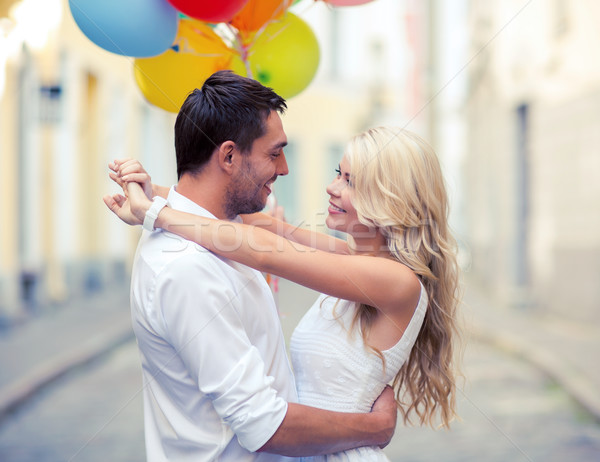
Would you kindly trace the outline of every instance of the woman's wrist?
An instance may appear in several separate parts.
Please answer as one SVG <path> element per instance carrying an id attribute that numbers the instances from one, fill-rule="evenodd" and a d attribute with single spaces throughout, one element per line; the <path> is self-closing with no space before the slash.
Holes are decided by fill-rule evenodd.
<path id="1" fill-rule="evenodd" d="M 169 209 L 169 206 L 167 205 L 160 210 L 154 225 L 156 229 L 160 228 L 164 229 L 168 226 L 167 219 L 166 215 L 168 215 L 167 209 Z"/>
<path id="2" fill-rule="evenodd" d="M 145 210 L 143 217 L 143 228 L 149 231 L 153 231 L 156 227 L 156 221 L 160 212 L 167 204 L 167 200 L 160 196 L 155 196 L 152 202 L 150 202 L 141 207 L 141 211 Z"/>

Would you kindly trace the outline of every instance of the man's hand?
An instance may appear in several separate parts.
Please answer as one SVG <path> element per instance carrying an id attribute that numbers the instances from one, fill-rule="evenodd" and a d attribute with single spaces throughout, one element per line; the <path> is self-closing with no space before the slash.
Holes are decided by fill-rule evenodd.
<path id="1" fill-rule="evenodd" d="M 153 196 L 153 187 L 150 176 L 145 170 L 138 160 L 128 158 L 124 159 L 119 159 L 109 164 L 110 171 L 108 176 L 119 185 L 123 190 L 126 197 L 128 193 L 126 186 L 128 182 L 135 182 L 141 185 L 146 196 L 151 200 Z"/>
<path id="2" fill-rule="evenodd" d="M 378 446 L 383 449 L 388 445 L 392 438 L 395 430 L 397 417 L 397 405 L 392 387 L 388 385 L 384 389 L 383 391 L 374 403 L 371 412 L 381 414 L 382 418 L 389 419 L 389 436 L 387 440 Z"/>

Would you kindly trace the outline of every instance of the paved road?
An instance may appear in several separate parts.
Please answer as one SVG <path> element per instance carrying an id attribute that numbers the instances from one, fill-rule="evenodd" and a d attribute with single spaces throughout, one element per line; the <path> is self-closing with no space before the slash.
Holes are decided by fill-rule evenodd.
<path id="1" fill-rule="evenodd" d="M 392 461 L 412 462 L 423 461 L 499 461 L 587 462 L 600 460 L 600 426 L 590 421 L 564 393 L 527 364 L 481 344 L 471 343 L 466 353 L 466 371 L 468 383 L 458 403 L 463 420 L 456 423 L 451 431 L 398 427 L 393 441 L 386 451 Z M 0 460 L 7 462 L 111 461 L 144 462 L 139 366 L 135 344 L 130 342 L 102 360 L 61 379 L 0 427 Z"/>
<path id="2" fill-rule="evenodd" d="M 467 461 L 505 462 L 509 461 L 584 462 L 600 460 L 600 425 L 590 420 L 565 393 L 534 368 L 514 357 L 479 343 L 469 342 L 465 354 L 465 374 L 467 378 L 459 399 L 459 411 L 463 420 L 455 423 L 451 431 L 398 427 L 393 441 L 386 451 L 393 462 Z M 61 378 L 0 425 L 0 462 L 41 462 L 90 461 L 141 462 L 145 460 L 142 427 L 141 377 L 135 342 L 129 342 L 102 359 Z M 282 311 L 284 330 L 288 334 L 299 318 L 300 311 Z M 297 293 L 292 290 L 295 306 L 305 306 L 314 296 L 310 293 Z M 281 306 L 290 306 L 286 297 L 282 289 Z"/>
<path id="3" fill-rule="evenodd" d="M 592 420 L 558 387 L 537 370 L 516 358 L 483 344 L 470 342 L 465 352 L 464 369 L 466 380 L 458 400 L 458 409 L 462 420 L 454 423 L 451 431 L 438 430 L 434 431 L 428 428 L 397 428 L 393 441 L 386 451 L 392 461 L 413 462 L 429 462 L 433 461 L 456 462 L 482 461 L 489 462 L 585 462 L 600 461 L 600 425 Z"/>
<path id="4" fill-rule="evenodd" d="M 141 390 L 141 374 L 136 344 L 131 341 L 99 360 L 63 377 L 51 385 L 14 414 L 11 418 L 0 423 L 0 462 L 64 462 L 68 461 L 103 462 L 145 462 Z"/>

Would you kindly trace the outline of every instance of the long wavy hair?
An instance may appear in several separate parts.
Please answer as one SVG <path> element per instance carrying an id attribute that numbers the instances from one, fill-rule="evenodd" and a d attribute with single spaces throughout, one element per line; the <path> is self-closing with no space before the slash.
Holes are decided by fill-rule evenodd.
<path id="1" fill-rule="evenodd" d="M 353 189 L 352 201 L 361 223 L 378 229 L 386 237 L 388 250 L 395 259 L 408 267 L 420 278 L 428 295 L 429 301 L 423 325 L 407 361 L 396 375 L 393 384 L 397 402 L 405 424 L 412 423 L 411 417 L 417 415 L 419 423 L 433 426 L 438 412 L 443 426 L 447 428 L 455 415 L 455 383 L 454 344 L 458 334 L 456 318 L 458 302 L 458 267 L 456 257 L 456 242 L 449 229 L 447 195 L 439 161 L 431 146 L 418 136 L 403 129 L 379 127 L 367 131 L 353 138 L 346 147 L 345 154 L 349 162 Z M 361 326 L 363 339 L 367 345 L 369 331 L 376 314 L 376 308 L 366 305 L 359 305 L 352 324 Z M 381 352 L 372 348 L 382 358 Z"/>

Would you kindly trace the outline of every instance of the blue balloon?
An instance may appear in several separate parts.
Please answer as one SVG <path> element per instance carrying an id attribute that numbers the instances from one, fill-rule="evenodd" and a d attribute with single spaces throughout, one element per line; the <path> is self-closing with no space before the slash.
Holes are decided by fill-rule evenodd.
<path id="1" fill-rule="evenodd" d="M 110 52 L 122 55 L 136 57 L 149 57 L 161 54 L 171 46 L 176 37 L 179 18 L 178 11 L 165 0 L 68 0 L 72 16 L 80 29 L 93 43 Z"/>

